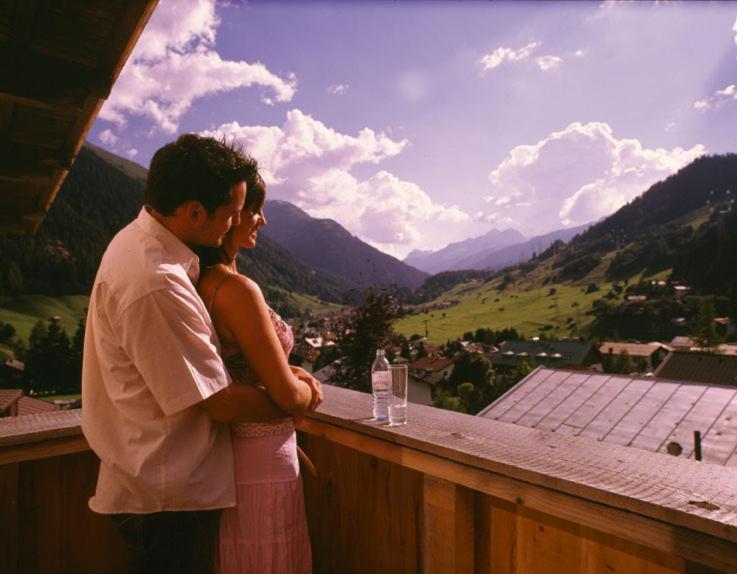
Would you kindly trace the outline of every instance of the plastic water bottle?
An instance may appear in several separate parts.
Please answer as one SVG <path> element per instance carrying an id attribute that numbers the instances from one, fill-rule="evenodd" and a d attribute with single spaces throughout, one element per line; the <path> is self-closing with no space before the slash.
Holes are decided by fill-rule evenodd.
<path id="1" fill-rule="evenodd" d="M 379 348 L 376 352 L 376 357 L 371 369 L 371 377 L 373 400 L 373 415 L 375 420 L 380 421 L 384 421 L 388 419 L 388 403 L 390 386 L 391 382 L 390 380 L 389 363 L 385 356 L 385 351 Z"/>

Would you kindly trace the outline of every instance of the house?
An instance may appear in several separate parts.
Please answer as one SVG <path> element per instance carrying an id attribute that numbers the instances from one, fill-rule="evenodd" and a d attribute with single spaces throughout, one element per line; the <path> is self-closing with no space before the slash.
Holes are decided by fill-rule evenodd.
<path id="1" fill-rule="evenodd" d="M 456 359 L 454 357 L 426 356 L 408 364 L 408 377 L 409 381 L 408 390 L 408 401 L 419 404 L 432 405 L 432 388 L 440 381 L 449 378 L 452 373 Z"/>
<path id="2" fill-rule="evenodd" d="M 591 440 L 636 448 L 690 459 L 694 459 L 694 431 L 700 431 L 703 462 L 737 467 L 737 387 L 688 381 L 552 369 L 540 367 L 477 415 L 486 418 L 567 436 L 587 437 Z"/>
<path id="3" fill-rule="evenodd" d="M 656 342 L 644 344 L 638 343 L 631 343 L 609 342 L 604 343 L 598 348 L 602 358 L 610 358 L 618 356 L 623 353 L 627 353 L 632 358 L 640 372 L 652 372 L 662 361 L 670 350 L 665 345 Z"/>
<path id="4" fill-rule="evenodd" d="M 709 384 L 727 385 L 737 388 L 737 355 L 715 352 L 689 351 L 675 351 L 668 355 L 655 372 L 656 377 Z"/>
<path id="5" fill-rule="evenodd" d="M 589 342 L 577 340 L 564 341 L 554 340 L 531 340 L 527 341 L 508 341 L 501 344 L 498 352 L 489 357 L 495 370 L 504 373 L 515 369 L 525 362 L 533 366 L 540 365 L 552 368 L 567 368 L 584 369 L 601 364 L 602 359 L 598 349 Z"/>
<path id="6" fill-rule="evenodd" d="M 59 410 L 57 406 L 49 402 L 25 396 L 24 397 L 22 389 L 0 389 L 0 417 L 14 417 L 53 411 Z"/>

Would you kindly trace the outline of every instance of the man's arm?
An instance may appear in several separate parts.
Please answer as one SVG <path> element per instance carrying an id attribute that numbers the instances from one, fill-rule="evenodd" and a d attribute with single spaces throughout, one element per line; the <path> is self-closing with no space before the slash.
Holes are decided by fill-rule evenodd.
<path id="1" fill-rule="evenodd" d="M 270 398 L 264 389 L 250 385 L 234 383 L 230 385 L 206 399 L 200 403 L 212 420 L 223 423 L 232 422 L 262 422 L 290 416 L 283 412 Z"/>

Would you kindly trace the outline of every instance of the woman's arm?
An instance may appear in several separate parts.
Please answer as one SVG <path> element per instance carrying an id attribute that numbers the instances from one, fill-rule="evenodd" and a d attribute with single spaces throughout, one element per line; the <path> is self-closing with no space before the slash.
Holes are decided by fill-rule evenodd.
<path id="1" fill-rule="evenodd" d="M 215 322 L 225 328 L 233 338 L 277 406 L 289 414 L 302 414 L 308 410 L 313 400 L 313 392 L 310 385 L 300 379 L 292 372 L 273 326 L 269 311 L 260 289 L 256 283 L 240 275 L 235 275 L 222 285 L 215 303 L 213 311 Z"/>

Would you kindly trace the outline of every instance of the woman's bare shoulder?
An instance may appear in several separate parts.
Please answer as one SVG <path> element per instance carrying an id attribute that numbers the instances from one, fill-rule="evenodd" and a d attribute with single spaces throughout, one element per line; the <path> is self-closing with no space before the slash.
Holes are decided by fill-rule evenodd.
<path id="1" fill-rule="evenodd" d="M 239 273 L 234 273 L 223 285 L 219 297 L 223 297 L 223 303 L 228 304 L 249 305 L 260 306 L 265 304 L 264 298 L 261 290 L 258 284 L 251 279 Z"/>

